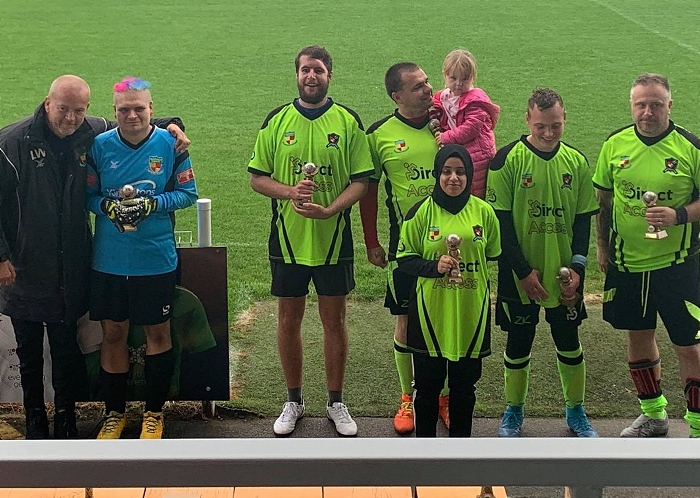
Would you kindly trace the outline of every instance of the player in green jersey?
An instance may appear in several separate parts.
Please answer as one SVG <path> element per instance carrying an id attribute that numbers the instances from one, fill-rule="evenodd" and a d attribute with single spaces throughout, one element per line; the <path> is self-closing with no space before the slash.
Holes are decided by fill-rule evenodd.
<path id="1" fill-rule="evenodd" d="M 332 76 L 332 58 L 323 47 L 311 46 L 301 50 L 295 61 L 299 98 L 272 111 L 267 117 L 258 135 L 248 169 L 251 174 L 251 185 L 254 190 L 272 199 L 272 228 L 268 244 L 272 275 L 272 294 L 278 297 L 278 347 L 287 387 L 287 401 L 280 416 L 273 426 L 276 435 L 289 435 L 305 412 L 302 394 L 302 353 L 301 328 L 309 282 L 313 280 L 318 296 L 319 311 L 324 331 L 324 348 L 328 394 L 327 415 L 334 423 L 338 434 L 356 436 L 357 427 L 343 401 L 342 394 L 348 347 L 348 338 L 345 322 L 346 296 L 354 288 L 353 263 L 353 246 L 350 222 L 350 207 L 365 194 L 369 177 L 374 171 L 361 120 L 353 111 L 334 102 L 326 96 Z M 303 168 L 308 162 L 316 166 L 310 170 Z"/>
<path id="2" fill-rule="evenodd" d="M 597 437 L 583 409 L 586 371 L 582 348 L 578 336 L 578 327 L 587 314 L 581 297 L 589 243 L 591 216 L 598 211 L 588 163 L 583 154 L 561 141 L 566 115 L 562 97 L 552 89 L 536 89 L 529 98 L 526 120 L 530 133 L 500 149 L 491 163 L 487 184 L 486 200 L 493 206 L 499 219 L 503 238 L 503 256 L 499 259 L 498 294 L 496 309 L 496 322 L 508 335 L 504 357 L 506 407 L 498 433 L 502 438 L 520 436 L 529 381 L 531 351 L 541 307 L 545 308 L 545 314 L 557 352 L 557 363 L 564 395 L 567 424 L 578 437 Z M 570 276 L 567 284 L 557 278 L 560 268 L 567 268 Z"/>
<path id="3" fill-rule="evenodd" d="M 497 258 L 501 252 L 498 220 L 488 204 L 470 193 L 473 170 L 471 158 L 462 144 L 448 144 L 441 148 L 434 160 L 435 184 L 432 194 L 409 210 L 403 223 L 396 256 L 401 270 L 417 279 L 411 290 L 409 304 L 407 346 L 412 351 L 415 370 L 415 385 L 416 437 L 436 437 L 440 393 L 449 372 L 449 411 L 451 415 L 449 437 L 470 437 L 475 400 L 475 385 L 481 376 L 482 358 L 490 354 L 490 295 L 487 260 Z M 458 240 L 454 247 L 450 243 L 453 238 Z"/>
<path id="4" fill-rule="evenodd" d="M 398 434 L 411 434 L 414 429 L 413 404 L 413 367 L 411 355 L 406 348 L 407 319 L 409 292 L 414 279 L 398 269 L 396 253 L 400 230 L 406 214 L 414 204 L 430 195 L 434 188 L 433 163 L 438 147 L 435 139 L 428 126 L 429 119 L 428 110 L 432 103 L 432 88 L 424 71 L 416 63 L 402 62 L 391 66 L 385 74 L 385 86 L 387 94 L 398 106 L 394 112 L 370 126 L 366 132 L 376 173 L 370 179 L 368 191 L 359 204 L 368 259 L 373 265 L 387 269 L 387 286 L 385 305 L 396 318 L 394 334 L 394 355 L 401 387 L 401 404 L 392 422 Z M 388 256 L 379 241 L 377 233 L 378 185 L 383 176 L 385 180 L 386 200 L 389 217 L 390 238 L 388 244 Z"/>
<path id="5" fill-rule="evenodd" d="M 667 401 L 660 386 L 661 372 L 659 351 L 655 338 L 657 314 L 661 317 L 679 358 L 681 379 L 684 384 L 687 407 L 685 418 L 689 424 L 691 437 L 700 437 L 700 336 L 698 332 L 700 315 L 698 240 L 700 213 L 700 139 L 672 122 L 669 116 L 672 103 L 668 79 L 664 75 L 645 73 L 633 81 L 630 97 L 633 124 L 612 133 L 602 146 L 593 180 L 597 190 L 601 209 L 597 219 L 597 245 L 599 266 L 606 274 L 602 317 L 615 328 L 628 330 L 628 359 L 631 376 L 637 392 L 642 414 L 621 433 L 621 437 L 649 437 L 667 435 L 669 425 L 666 411 Z"/>

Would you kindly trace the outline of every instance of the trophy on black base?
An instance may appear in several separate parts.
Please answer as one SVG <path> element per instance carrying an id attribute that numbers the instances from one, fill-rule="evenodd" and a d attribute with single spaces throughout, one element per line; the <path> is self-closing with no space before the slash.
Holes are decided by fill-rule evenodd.
<path id="1" fill-rule="evenodd" d="M 128 202 L 124 203 L 124 201 L 129 201 L 135 198 L 137 194 L 136 188 L 130 184 L 124 184 L 118 191 L 122 204 L 120 216 L 123 220 L 122 225 L 125 231 L 135 231 L 137 230 L 136 226 L 128 221 L 131 217 L 131 212 L 139 209 L 135 206 L 130 206 Z"/>
<path id="2" fill-rule="evenodd" d="M 571 295 L 564 294 L 564 288 L 571 280 L 571 270 L 567 267 L 560 267 L 557 273 L 557 277 L 556 278 L 560 281 L 561 293 L 559 298 L 559 302 L 563 305 L 570 308 L 575 306 L 581 298 L 581 295 L 576 291 Z"/>
<path id="3" fill-rule="evenodd" d="M 647 229 L 647 233 L 645 233 L 645 239 L 659 240 L 667 237 L 668 235 L 666 231 L 661 229 L 657 226 L 650 224 Z M 647 208 L 656 206 L 658 198 L 657 194 L 651 191 L 647 191 L 642 195 L 642 199 Z"/>
<path id="4" fill-rule="evenodd" d="M 429 112 L 429 117 L 428 128 L 435 138 L 437 143 L 437 139 L 442 131 L 440 121 L 440 117 L 442 116 L 442 112 L 439 108 L 431 107 L 428 112 Z M 443 147 L 440 144 L 439 147 Z"/>
<path id="5" fill-rule="evenodd" d="M 313 180 L 315 176 L 319 171 L 319 168 L 312 162 L 307 162 L 302 166 L 301 170 L 304 175 L 304 180 Z M 298 206 L 302 206 L 305 202 L 302 198 L 296 201 Z"/>
<path id="6" fill-rule="evenodd" d="M 448 283 L 459 284 L 463 283 L 463 278 L 459 268 L 459 262 L 461 262 L 461 255 L 459 247 L 462 243 L 462 238 L 455 234 L 449 234 L 445 240 L 446 245 L 448 248 L 448 254 L 455 259 L 458 263 L 457 267 L 451 268 L 447 274 L 448 276 Z"/>

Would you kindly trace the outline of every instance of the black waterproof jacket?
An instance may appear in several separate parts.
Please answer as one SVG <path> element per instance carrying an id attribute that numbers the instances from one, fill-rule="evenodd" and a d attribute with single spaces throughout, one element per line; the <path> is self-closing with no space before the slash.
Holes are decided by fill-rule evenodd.
<path id="1" fill-rule="evenodd" d="M 64 160 L 65 170 L 62 175 L 58 160 L 49 146 L 45 123 L 45 111 L 42 103 L 32 115 L 0 130 L 0 260 L 10 259 L 16 271 L 16 282 L 9 286 L 0 286 L 0 312 L 16 319 L 47 322 L 74 321 L 87 311 L 89 300 L 89 277 L 91 265 L 91 229 L 86 208 L 86 178 L 85 157 L 96 135 L 114 127 L 116 123 L 100 118 L 88 116 L 78 130 L 68 137 L 71 144 L 69 157 Z M 178 119 L 162 118 L 156 124 L 174 122 L 184 128 Z"/>

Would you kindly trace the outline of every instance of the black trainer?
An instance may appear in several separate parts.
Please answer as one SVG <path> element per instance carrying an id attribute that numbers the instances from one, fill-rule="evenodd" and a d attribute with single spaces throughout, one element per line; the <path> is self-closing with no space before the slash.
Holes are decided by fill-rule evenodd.
<path id="1" fill-rule="evenodd" d="M 75 439 L 79 437 L 77 428 L 75 411 L 72 409 L 58 409 L 54 416 L 54 439 Z"/>
<path id="2" fill-rule="evenodd" d="M 48 420 L 46 412 L 43 408 L 35 409 L 26 415 L 26 439 L 30 440 L 33 439 L 49 439 L 49 431 Z"/>

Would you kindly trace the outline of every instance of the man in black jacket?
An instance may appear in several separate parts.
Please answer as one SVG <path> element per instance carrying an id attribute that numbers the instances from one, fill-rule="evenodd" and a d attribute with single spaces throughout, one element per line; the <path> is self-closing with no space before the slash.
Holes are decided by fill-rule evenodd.
<path id="1" fill-rule="evenodd" d="M 49 437 L 48 422 L 44 404 L 43 365 L 44 326 L 48 334 L 52 361 L 52 379 L 55 397 L 54 437 L 59 438 L 77 437 L 74 401 L 87 398 L 87 385 L 84 361 L 76 340 L 77 319 L 86 313 L 88 304 L 88 284 L 91 260 L 91 232 L 86 208 L 86 181 L 85 156 L 96 135 L 116 126 L 103 118 L 86 116 L 90 98 L 90 89 L 86 82 L 77 76 L 65 75 L 54 80 L 44 101 L 33 114 L 0 130 L 0 311 L 10 317 L 16 336 L 26 418 L 27 439 L 43 439 Z M 176 146 L 184 150 L 189 144 L 179 120 L 160 119 L 155 124 L 166 125 L 179 140 Z"/>

